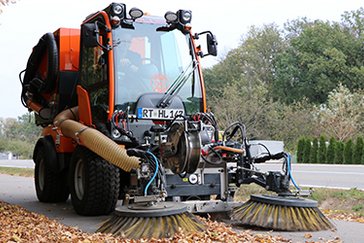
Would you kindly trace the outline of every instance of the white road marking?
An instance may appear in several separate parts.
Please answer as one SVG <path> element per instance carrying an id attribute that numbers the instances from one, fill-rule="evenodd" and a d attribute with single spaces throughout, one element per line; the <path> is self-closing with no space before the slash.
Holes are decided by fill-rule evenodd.
<path id="1" fill-rule="evenodd" d="M 292 170 L 292 173 L 304 173 L 311 174 L 309 173 L 314 174 L 333 174 L 350 175 L 364 175 L 364 172 L 341 172 L 325 171 L 308 171 L 296 170 Z"/>

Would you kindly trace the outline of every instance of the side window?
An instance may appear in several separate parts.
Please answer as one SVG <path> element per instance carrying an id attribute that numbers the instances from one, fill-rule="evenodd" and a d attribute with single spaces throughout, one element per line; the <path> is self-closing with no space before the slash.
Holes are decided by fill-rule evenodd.
<path id="1" fill-rule="evenodd" d="M 106 66 L 107 58 L 106 53 L 99 47 L 89 48 L 85 47 L 80 51 L 82 52 L 81 77 L 81 85 L 86 88 L 89 93 L 90 97 L 91 105 L 94 104 L 101 103 L 98 101 L 100 89 L 104 88 L 108 89 L 107 68 L 107 64 Z"/>
<path id="2" fill-rule="evenodd" d="M 93 121 L 100 120 L 101 116 L 103 119 L 108 108 L 109 96 L 109 84 L 108 79 L 107 58 L 107 54 L 101 47 L 97 46 L 92 48 L 83 46 L 81 49 L 81 85 L 88 91 L 89 95 Z"/>

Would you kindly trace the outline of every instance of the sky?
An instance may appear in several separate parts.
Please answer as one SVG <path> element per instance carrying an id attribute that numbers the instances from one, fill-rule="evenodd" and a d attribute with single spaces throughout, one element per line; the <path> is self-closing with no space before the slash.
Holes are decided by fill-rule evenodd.
<path id="1" fill-rule="evenodd" d="M 218 57 L 205 57 L 202 63 L 206 67 L 216 64 L 230 50 L 239 46 L 242 35 L 246 34 L 251 25 L 260 26 L 266 24 L 275 23 L 279 26 L 288 21 L 302 17 L 306 17 L 311 20 L 319 19 L 333 21 L 340 21 L 342 14 L 346 11 L 356 10 L 364 6 L 363 0 L 248 0 L 227 0 L 221 1 L 209 0 L 121 0 L 128 8 L 137 7 L 150 14 L 164 16 L 164 12 L 182 9 L 192 10 L 192 32 L 199 32 L 210 30 L 216 35 L 218 42 Z M 119 1 L 97 0 L 18 0 L 17 3 L 4 7 L 0 17 L 0 117 L 4 118 L 11 117 L 16 118 L 26 113 L 27 109 L 22 106 L 20 100 L 21 87 L 18 77 L 19 72 L 25 69 L 27 61 L 34 45 L 38 43 L 39 37 L 48 32 L 53 32 L 61 27 L 79 28 L 82 21 L 90 14 L 107 7 L 109 3 Z"/>

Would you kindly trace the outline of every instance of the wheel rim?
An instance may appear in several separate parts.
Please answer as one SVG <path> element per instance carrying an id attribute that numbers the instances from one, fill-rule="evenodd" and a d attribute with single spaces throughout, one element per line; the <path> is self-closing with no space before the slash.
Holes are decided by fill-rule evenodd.
<path id="1" fill-rule="evenodd" d="M 76 195 L 80 201 L 81 199 L 82 201 L 84 194 L 84 188 L 85 184 L 84 177 L 85 179 L 84 170 L 84 163 L 82 159 L 79 159 L 77 162 L 75 169 L 74 176 L 75 180 L 74 181 L 74 186 Z"/>
<path id="2" fill-rule="evenodd" d="M 40 190 L 44 191 L 44 184 L 45 178 L 44 180 L 45 172 L 45 165 L 44 160 L 42 157 L 39 162 L 38 177 L 38 182 Z"/>

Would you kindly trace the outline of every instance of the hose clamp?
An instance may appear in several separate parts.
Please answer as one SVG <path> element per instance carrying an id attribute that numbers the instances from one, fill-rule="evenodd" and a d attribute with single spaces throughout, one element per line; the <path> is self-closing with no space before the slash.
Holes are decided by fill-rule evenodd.
<path id="1" fill-rule="evenodd" d="M 76 132 L 75 133 L 76 141 L 79 145 L 80 143 L 81 145 L 79 135 L 83 132 L 89 128 L 87 127 L 85 127 L 80 130 Z"/>

